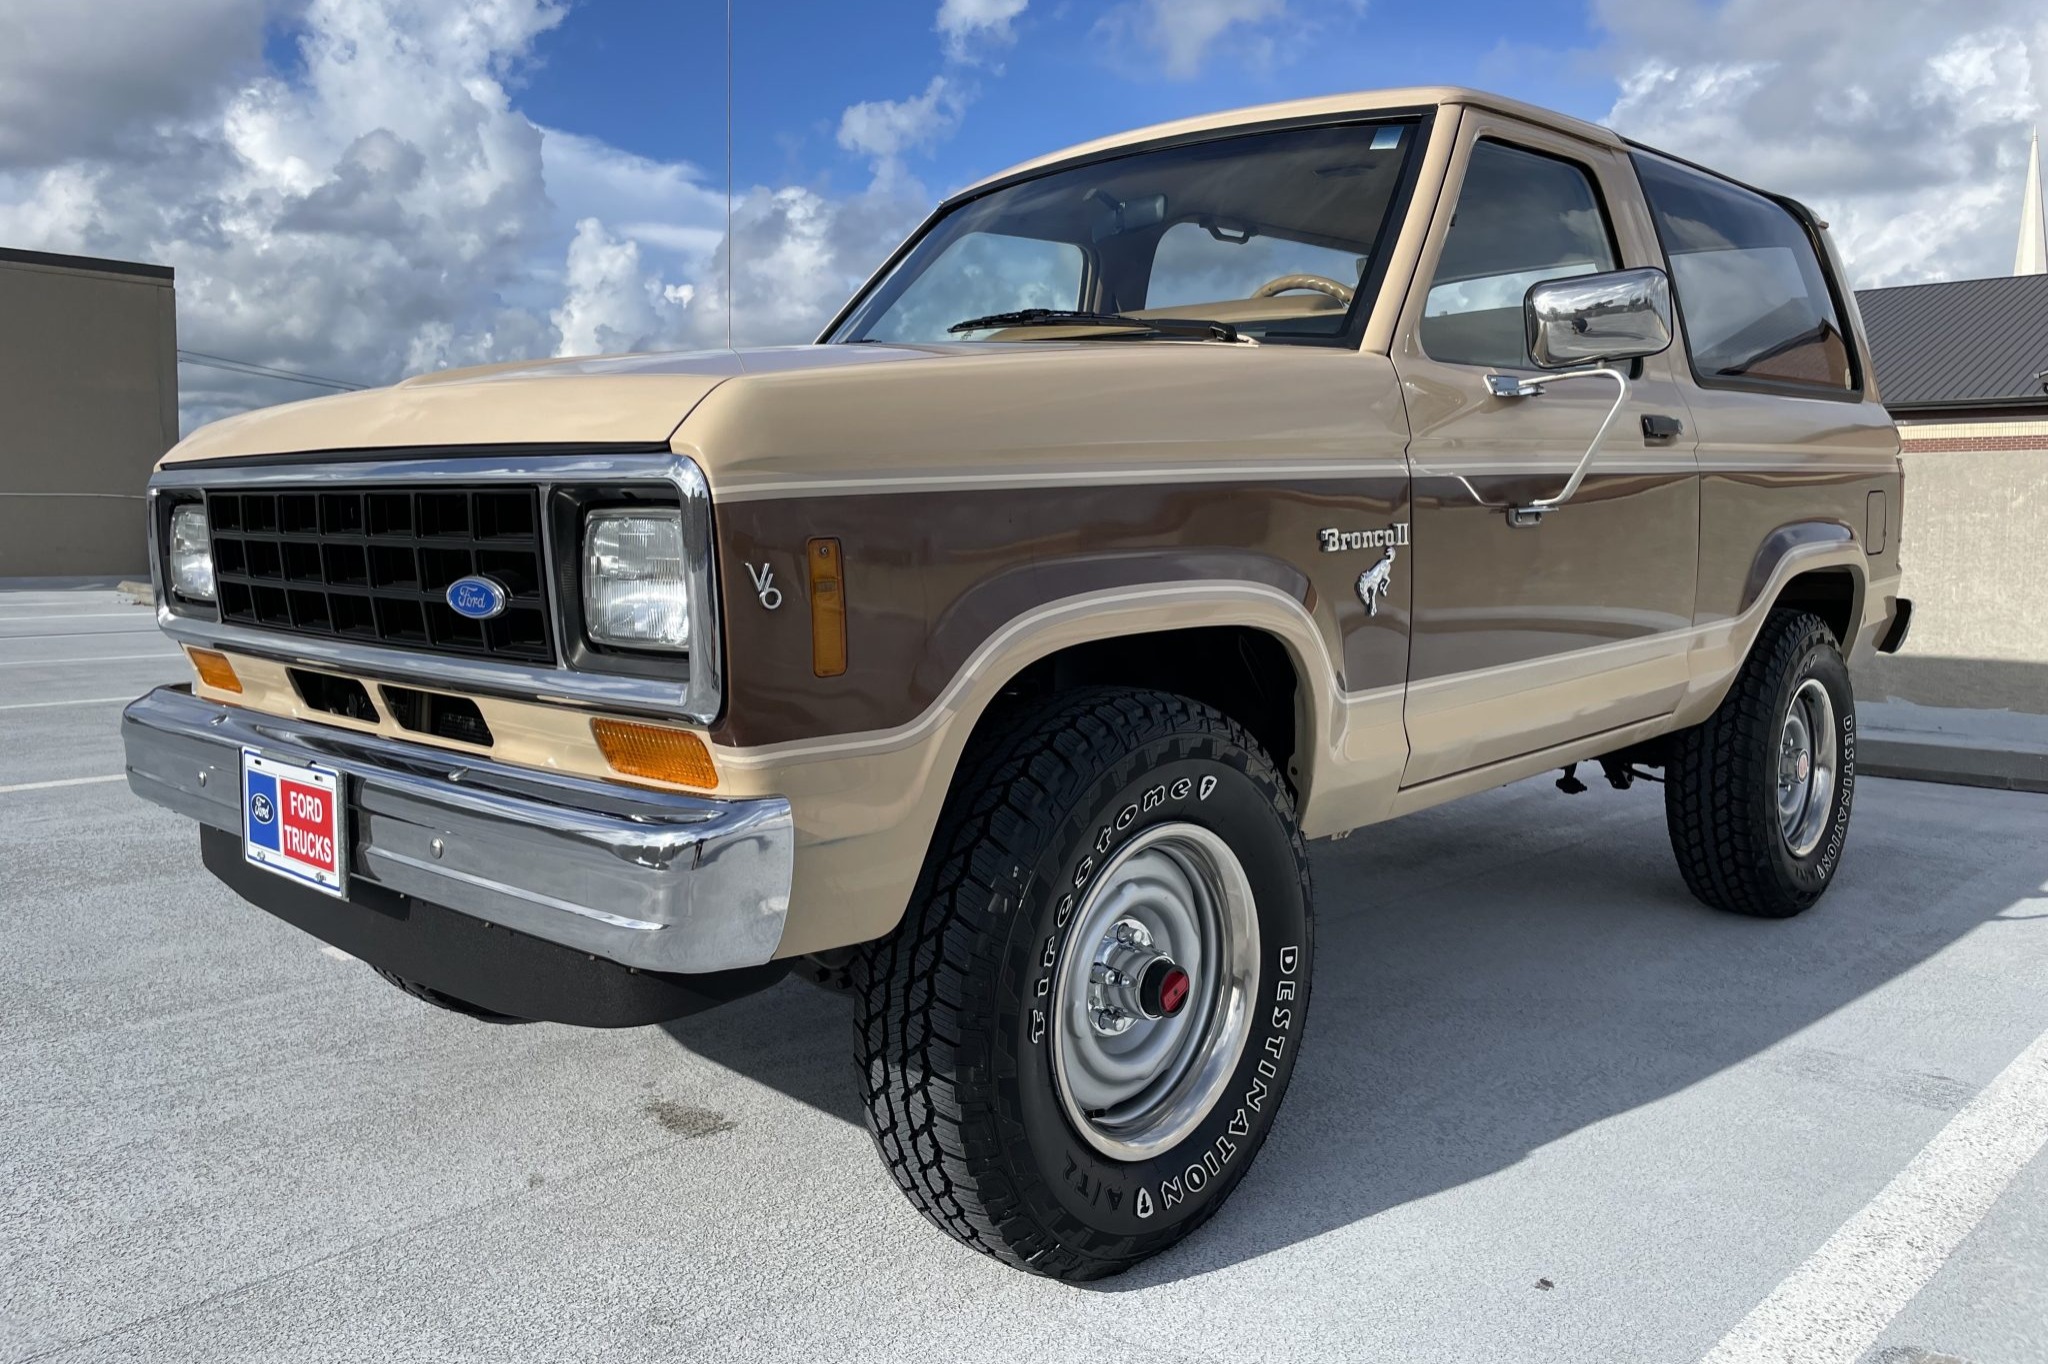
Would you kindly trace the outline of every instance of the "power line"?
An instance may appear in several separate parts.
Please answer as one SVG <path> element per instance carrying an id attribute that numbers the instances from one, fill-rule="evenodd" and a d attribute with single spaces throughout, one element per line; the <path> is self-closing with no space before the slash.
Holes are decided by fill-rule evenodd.
<path id="1" fill-rule="evenodd" d="M 361 390 L 365 385 L 300 371 L 236 360 L 211 354 L 180 349 L 176 352 L 180 361 L 204 367 L 215 368 L 232 372 L 304 383 L 344 391 Z"/>
<path id="2" fill-rule="evenodd" d="M 178 360 L 183 363 L 256 377 L 261 377 L 301 383 L 338 391 L 356 391 L 364 389 L 365 385 L 300 371 L 242 361 L 180 348 L 176 352 Z"/>

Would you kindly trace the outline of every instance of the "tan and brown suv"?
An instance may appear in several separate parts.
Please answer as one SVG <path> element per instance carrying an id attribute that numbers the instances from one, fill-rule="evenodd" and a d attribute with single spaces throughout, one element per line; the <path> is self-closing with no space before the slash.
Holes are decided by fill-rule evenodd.
<path id="1" fill-rule="evenodd" d="M 909 1197 L 952 1236 L 1018 1266 L 1077 1280 L 1121 1271 L 1199 1226 L 1242 1177 L 1273 1123 L 1302 1042 L 1314 959 L 1306 843 L 1538 773 L 1596 760 L 1616 785 L 1661 773 L 1679 874 L 1702 901 L 1743 915 L 1790 916 L 1814 904 L 1840 865 L 1854 782 L 1851 659 L 1900 644 L 1898 443 L 1823 225 L 1802 207 L 1567 118 L 1469 90 L 1410 89 L 1265 107 L 1149 129 L 1026 164 L 943 203 L 810 347 L 555 361 L 448 373 L 219 422 L 172 450 L 150 486 L 161 624 L 190 650 L 197 681 L 134 702 L 123 720 L 133 788 L 200 821 L 205 866 L 253 903 L 360 958 L 415 996 L 472 1015 L 619 1027 L 669 1019 L 767 985 L 794 967 L 853 992 L 859 1081 L 880 1153 Z"/>

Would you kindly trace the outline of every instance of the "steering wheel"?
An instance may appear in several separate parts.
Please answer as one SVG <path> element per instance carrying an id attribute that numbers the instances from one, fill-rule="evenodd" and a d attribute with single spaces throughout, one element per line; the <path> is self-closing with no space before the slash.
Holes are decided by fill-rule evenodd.
<path id="1" fill-rule="evenodd" d="M 1252 298 L 1269 298 L 1288 291 L 1305 290 L 1325 295 L 1348 307 L 1353 301 L 1355 290 L 1339 281 L 1322 275 L 1300 273 L 1280 276 L 1258 287 L 1252 294 Z"/>

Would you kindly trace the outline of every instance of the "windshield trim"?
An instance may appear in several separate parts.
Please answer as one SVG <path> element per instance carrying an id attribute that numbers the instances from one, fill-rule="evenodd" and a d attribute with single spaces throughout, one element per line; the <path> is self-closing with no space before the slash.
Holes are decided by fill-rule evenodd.
<path id="1" fill-rule="evenodd" d="M 1366 276 L 1359 283 L 1357 297 L 1363 306 L 1354 307 L 1346 330 L 1326 336 L 1289 336 L 1274 343 L 1357 349 L 1385 282 L 1389 252 L 1408 216 L 1440 105 L 1424 105 L 1299 116 L 1157 137 L 1124 144 L 999 177 L 945 199 L 897 247 L 832 317 L 813 344 L 851 344 L 838 336 L 861 307 L 892 275 L 903 261 L 948 216 L 965 205 L 1015 185 L 1087 166 L 1178 147 L 1210 144 L 1286 131 L 1406 123 L 1415 128 L 1401 173 L 1375 239 Z"/>

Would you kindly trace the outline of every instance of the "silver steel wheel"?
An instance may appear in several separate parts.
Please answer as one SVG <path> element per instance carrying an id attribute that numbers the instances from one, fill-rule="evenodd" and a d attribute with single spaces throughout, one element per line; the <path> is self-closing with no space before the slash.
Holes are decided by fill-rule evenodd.
<path id="1" fill-rule="evenodd" d="M 1060 1096 L 1070 1122 L 1095 1149 L 1116 1160 L 1139 1160 L 1176 1145 L 1210 1113 L 1243 1053 L 1258 985 L 1260 950 L 1258 918 L 1249 879 L 1234 852 L 1217 834 L 1191 823 L 1177 822 L 1146 829 L 1101 869 L 1076 912 L 1054 983 L 1053 1063 Z"/>
<path id="2" fill-rule="evenodd" d="M 1838 743 L 1833 702 L 1825 686 L 1818 678 L 1808 678 L 1795 690 L 1780 730 L 1777 799 L 1781 830 L 1787 847 L 1795 857 L 1807 856 L 1819 845 L 1826 829 L 1838 774 Z"/>

